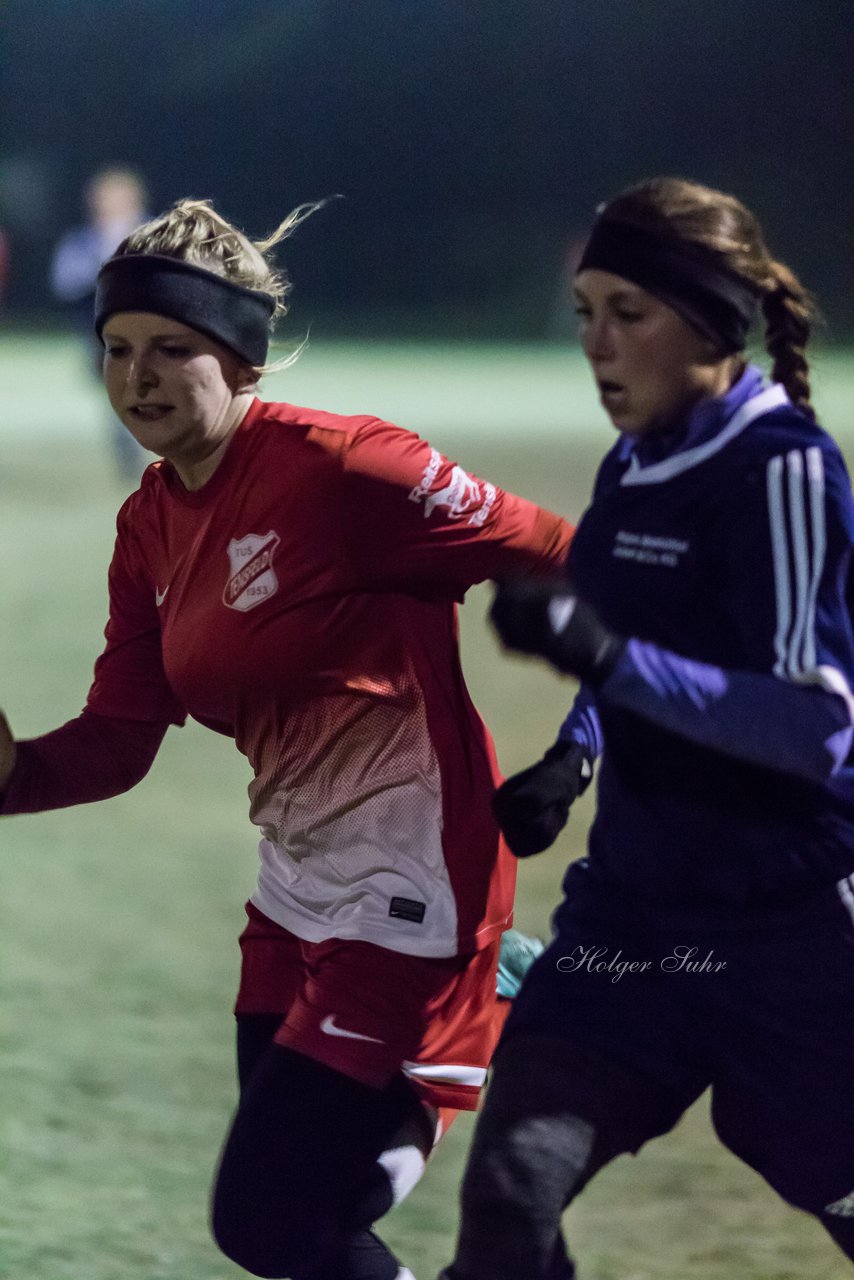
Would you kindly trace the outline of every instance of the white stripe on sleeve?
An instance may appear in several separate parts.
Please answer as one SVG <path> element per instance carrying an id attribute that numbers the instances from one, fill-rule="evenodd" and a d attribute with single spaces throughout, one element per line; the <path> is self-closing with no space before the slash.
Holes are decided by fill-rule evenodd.
<path id="1" fill-rule="evenodd" d="M 775 586 L 777 624 L 774 644 L 776 659 L 774 671 L 777 676 L 785 674 L 786 646 L 791 617 L 791 599 L 789 582 L 788 553 L 782 481 L 783 458 L 778 456 L 771 459 L 767 467 L 767 491 Z"/>
<path id="2" fill-rule="evenodd" d="M 803 478 L 803 454 L 794 449 L 786 457 L 788 487 L 790 531 L 792 544 L 794 568 L 795 617 L 786 659 L 787 673 L 791 678 L 796 678 L 803 666 L 803 639 L 807 626 L 808 586 L 811 576 L 810 555 L 807 538 Z"/>
<path id="3" fill-rule="evenodd" d="M 825 482 L 823 458 L 819 447 L 811 447 L 804 451 L 796 450 L 769 460 L 766 473 L 767 494 L 776 601 L 775 661 L 774 675 L 798 683 L 815 684 L 843 698 L 854 722 L 854 694 L 842 672 L 828 664 L 818 664 L 815 620 L 818 591 L 826 556 Z"/>
<path id="4" fill-rule="evenodd" d="M 823 458 L 819 447 L 813 447 L 806 450 L 807 473 L 813 552 L 813 571 L 809 587 L 807 615 L 807 628 L 805 633 L 803 662 L 807 670 L 813 669 L 816 664 L 815 613 L 819 580 L 824 564 L 826 549 L 825 503 L 825 488 Z"/>

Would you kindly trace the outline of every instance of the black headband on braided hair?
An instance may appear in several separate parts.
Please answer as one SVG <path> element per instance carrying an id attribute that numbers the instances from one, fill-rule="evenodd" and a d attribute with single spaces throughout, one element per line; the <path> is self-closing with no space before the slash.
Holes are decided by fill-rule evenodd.
<path id="1" fill-rule="evenodd" d="M 697 242 L 688 241 L 610 218 L 605 214 L 596 221 L 575 274 L 589 268 L 602 270 L 619 276 L 641 287 L 667 304 L 703 335 L 712 339 L 728 354 L 743 350 L 748 332 L 756 315 L 761 289 L 729 269 L 721 254 Z"/>
<path id="2" fill-rule="evenodd" d="M 253 367 L 263 366 L 267 357 L 269 338 L 269 321 L 275 309 L 275 300 L 266 293 L 249 289 L 192 263 L 168 256 L 142 253 L 122 255 L 109 259 L 100 270 L 97 280 L 95 306 L 95 330 L 100 340 L 104 326 L 109 316 L 122 312 L 148 312 L 169 317 L 216 339 Z"/>

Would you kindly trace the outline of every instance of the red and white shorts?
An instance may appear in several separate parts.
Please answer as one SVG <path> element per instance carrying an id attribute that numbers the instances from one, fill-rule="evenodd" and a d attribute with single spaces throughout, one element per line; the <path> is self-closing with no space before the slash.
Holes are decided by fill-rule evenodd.
<path id="1" fill-rule="evenodd" d="M 275 1040 L 373 1087 L 384 1087 L 402 1070 L 423 1101 L 437 1108 L 476 1109 L 487 1066 L 511 1004 L 495 996 L 499 940 L 474 954 L 444 959 L 430 959 L 402 954 L 362 941 L 332 939 L 318 943 L 307 942 L 280 926 L 247 903 L 248 924 L 240 939 L 242 967 L 236 1014 L 281 1014 L 283 1019 Z"/>

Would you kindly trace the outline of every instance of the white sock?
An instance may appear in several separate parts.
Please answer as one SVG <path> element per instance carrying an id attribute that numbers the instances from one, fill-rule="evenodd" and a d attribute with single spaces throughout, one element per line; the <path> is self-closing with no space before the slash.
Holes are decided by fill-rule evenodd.
<path id="1" fill-rule="evenodd" d="M 394 1206 L 398 1205 L 409 1193 L 423 1174 L 426 1164 L 425 1157 L 419 1148 L 414 1145 L 406 1145 L 383 1151 L 378 1158 L 378 1164 L 384 1168 L 391 1184 Z M 412 1276 L 404 1272 L 403 1276 L 398 1276 L 396 1280 L 415 1280 Z"/>
<path id="2" fill-rule="evenodd" d="M 415 1280 L 413 1273 L 408 1268 L 404 1267 L 399 1270 L 396 1280 Z"/>

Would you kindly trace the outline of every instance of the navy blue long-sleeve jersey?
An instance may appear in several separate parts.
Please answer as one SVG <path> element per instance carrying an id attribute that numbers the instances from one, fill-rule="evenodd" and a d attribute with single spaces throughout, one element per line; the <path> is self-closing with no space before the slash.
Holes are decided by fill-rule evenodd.
<path id="1" fill-rule="evenodd" d="M 849 477 L 835 441 L 790 403 L 781 386 L 763 386 L 761 371 L 750 366 L 726 397 L 700 405 L 667 440 L 620 440 L 605 458 L 570 552 L 568 572 L 574 587 L 616 632 L 631 638 L 617 667 L 594 696 L 583 689 L 560 733 L 603 753 L 588 858 L 568 871 L 567 893 L 580 878 L 608 883 L 653 908 L 761 910 L 791 904 L 836 881 L 854 915 L 854 696 L 854 632 L 852 626 L 854 514 Z"/>

